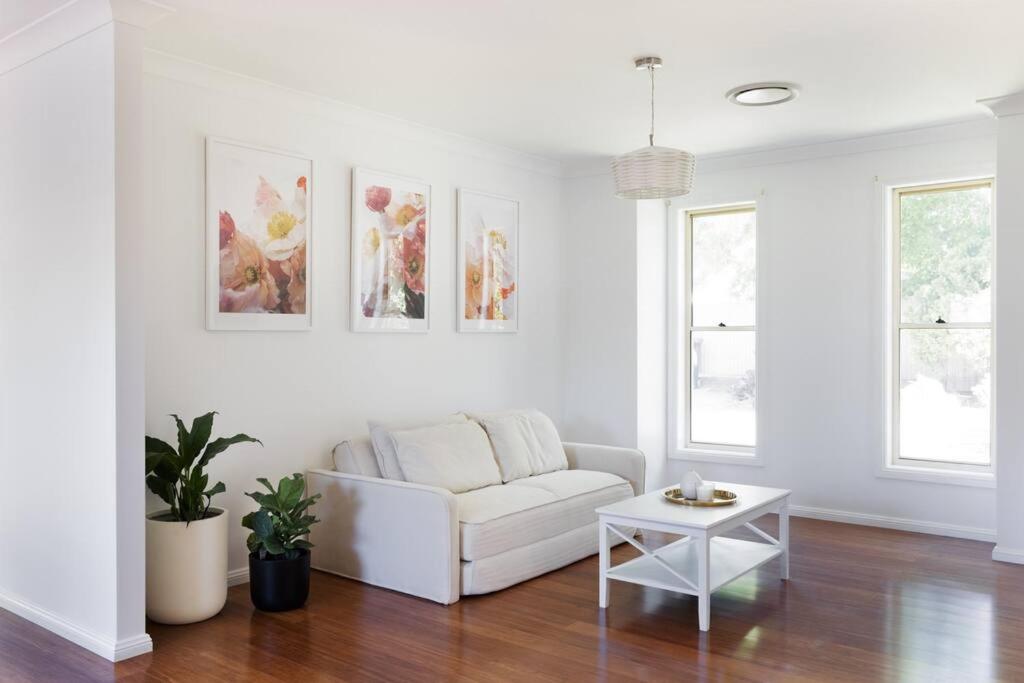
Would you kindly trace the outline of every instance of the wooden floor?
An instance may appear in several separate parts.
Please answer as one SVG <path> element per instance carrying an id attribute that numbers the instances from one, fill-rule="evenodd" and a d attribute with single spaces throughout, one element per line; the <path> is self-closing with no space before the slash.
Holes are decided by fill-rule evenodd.
<path id="1" fill-rule="evenodd" d="M 231 588 L 225 611 L 206 623 L 175 627 L 149 625 L 156 651 L 114 666 L 10 614 L 0 611 L 0 681 L 149 681 L 422 681 L 455 680 L 490 681 L 690 680 L 709 681 L 1024 681 L 1024 567 L 991 561 L 991 544 L 792 518 L 792 581 L 779 582 L 777 560 L 713 595 L 711 632 L 698 632 L 696 598 L 615 582 L 608 611 L 597 609 L 597 557 L 493 595 L 468 598 L 447 607 L 315 572 L 310 601 L 305 609 L 276 615 L 254 612 L 245 585 Z M 637 554 L 632 548 L 618 547 L 612 558 L 617 562 Z M 762 528 L 773 530 L 775 517 L 766 517 Z"/>

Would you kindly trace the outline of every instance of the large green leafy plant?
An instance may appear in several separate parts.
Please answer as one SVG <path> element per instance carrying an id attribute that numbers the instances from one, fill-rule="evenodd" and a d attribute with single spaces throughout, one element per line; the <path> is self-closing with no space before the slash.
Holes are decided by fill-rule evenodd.
<path id="1" fill-rule="evenodd" d="M 260 505 L 260 509 L 243 516 L 242 525 L 253 531 L 246 540 L 250 553 L 257 553 L 260 559 L 294 559 L 298 557 L 301 549 L 310 549 L 314 545 L 299 537 L 308 535 L 311 525 L 320 521 L 308 512 L 308 508 L 320 498 L 321 494 L 303 498 L 305 487 L 302 473 L 295 473 L 290 477 L 281 478 L 276 491 L 266 478 L 257 479 L 270 493 L 250 492 L 245 493 Z"/>
<path id="2" fill-rule="evenodd" d="M 209 479 L 204 469 L 213 458 L 235 444 L 246 442 L 263 443 L 245 434 L 210 440 L 215 412 L 211 412 L 194 419 L 190 431 L 177 415 L 171 415 L 177 426 L 178 449 L 157 438 L 146 436 L 146 481 L 148 488 L 170 506 L 170 520 L 190 522 L 203 519 L 207 516 L 213 496 L 227 490 L 222 481 L 208 487 Z"/>

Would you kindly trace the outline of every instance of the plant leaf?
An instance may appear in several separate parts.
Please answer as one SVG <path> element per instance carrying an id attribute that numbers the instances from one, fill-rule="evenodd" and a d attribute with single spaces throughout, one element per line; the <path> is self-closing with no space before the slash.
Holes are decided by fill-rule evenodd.
<path id="1" fill-rule="evenodd" d="M 285 477 L 279 481 L 277 494 L 276 498 L 278 503 L 281 508 L 286 510 L 290 507 L 287 503 L 292 496 L 293 486 L 293 480 L 287 477 Z"/>
<path id="2" fill-rule="evenodd" d="M 224 451 L 232 445 L 244 442 L 254 442 L 263 445 L 261 441 L 244 434 L 237 434 L 231 437 L 215 439 L 207 445 L 198 463 L 198 467 L 204 467 L 217 455 Z"/>
<path id="3" fill-rule="evenodd" d="M 294 508 L 300 503 L 304 490 L 304 481 L 301 474 L 295 473 L 290 481 L 291 483 L 291 489 L 285 499 L 281 504 L 290 511 L 290 515 L 292 516 L 301 511 Z"/>
<path id="4" fill-rule="evenodd" d="M 310 549 L 316 546 L 311 543 L 303 539 L 295 539 L 293 542 L 294 547 L 304 549 Z"/>
<path id="5" fill-rule="evenodd" d="M 161 498 L 164 502 L 173 507 L 174 503 L 173 487 L 170 483 L 155 475 L 146 476 L 146 482 L 148 489 Z"/>
<path id="6" fill-rule="evenodd" d="M 268 512 L 264 509 L 261 509 L 254 514 L 252 521 L 253 525 L 252 527 L 254 532 L 259 538 L 265 542 L 273 537 L 274 527 L 273 522 Z"/>
<path id="7" fill-rule="evenodd" d="M 175 456 L 176 452 L 172 446 L 161 440 L 150 436 L 145 436 L 146 465 L 146 473 L 149 474 L 161 463 L 166 456 Z"/>
<path id="8" fill-rule="evenodd" d="M 189 439 L 189 448 L 191 459 L 189 465 L 208 443 L 211 432 L 216 411 L 213 411 L 198 417 L 194 418 Z"/>
<path id="9" fill-rule="evenodd" d="M 212 498 L 213 496 L 226 491 L 226 487 L 223 482 L 217 482 L 214 486 L 204 492 L 204 493 L 208 498 Z M 204 474 L 204 480 L 207 478 Z"/>
<path id="10" fill-rule="evenodd" d="M 281 543 L 274 537 L 267 537 L 263 539 L 263 544 L 269 554 L 277 555 L 281 555 L 285 553 L 285 550 Z"/>
<path id="11" fill-rule="evenodd" d="M 177 414 L 170 414 L 177 426 L 178 450 L 179 457 L 185 462 L 191 463 L 194 458 L 189 457 L 189 444 L 190 436 L 183 422 Z"/>

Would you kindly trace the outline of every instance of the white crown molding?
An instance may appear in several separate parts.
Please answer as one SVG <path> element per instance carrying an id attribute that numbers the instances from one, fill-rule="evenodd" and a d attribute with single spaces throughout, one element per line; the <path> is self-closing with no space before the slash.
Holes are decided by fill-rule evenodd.
<path id="1" fill-rule="evenodd" d="M 891 529 L 965 539 L 991 542 L 995 542 L 995 530 L 973 527 L 863 513 L 852 512 L 806 506 L 789 505 L 791 515 L 827 521 Z"/>
<path id="2" fill-rule="evenodd" d="M 5 609 L 82 647 L 110 661 L 115 662 L 152 651 L 153 645 L 150 636 L 144 633 L 128 638 L 115 641 L 81 627 L 37 605 L 9 595 L 0 594 L 0 608 Z"/>
<path id="3" fill-rule="evenodd" d="M 978 100 L 978 103 L 988 108 L 992 113 L 997 118 L 1024 114 L 1024 91 L 1022 91 L 997 97 L 987 98 Z"/>
<path id="4" fill-rule="evenodd" d="M 0 75 L 7 73 L 53 50 L 114 21 L 144 28 L 175 10 L 154 0 L 70 0 L 61 6 L 0 39 Z"/>
<path id="5" fill-rule="evenodd" d="M 316 94 L 296 89 L 148 48 L 145 52 L 144 69 L 146 74 L 174 80 L 208 89 L 223 95 L 242 98 L 279 107 L 292 107 L 296 112 L 326 118 L 346 126 L 352 126 L 388 135 L 393 138 L 433 146 L 447 153 L 458 153 L 526 171 L 559 178 L 563 177 L 562 165 L 556 161 L 420 124 L 401 118 L 369 110 Z"/>
<path id="6" fill-rule="evenodd" d="M 53 11 L 37 19 L 0 40 L 0 75 L 7 73 L 112 21 L 110 6 L 108 0 L 71 0 Z"/>
<path id="7" fill-rule="evenodd" d="M 174 8 L 154 0 L 109 0 L 113 19 L 118 22 L 128 24 L 143 29 L 147 29 L 161 19 L 175 12 Z"/>
<path id="8" fill-rule="evenodd" d="M 996 129 L 994 121 L 990 118 L 980 118 L 971 120 L 853 138 L 723 154 L 698 155 L 695 174 L 696 178 L 695 185 L 699 183 L 701 173 L 707 173 L 812 160 L 822 158 L 854 155 L 878 151 L 961 140 L 990 137 L 994 140 Z M 566 178 L 580 178 L 604 175 L 611 175 L 611 157 L 566 165 Z"/>

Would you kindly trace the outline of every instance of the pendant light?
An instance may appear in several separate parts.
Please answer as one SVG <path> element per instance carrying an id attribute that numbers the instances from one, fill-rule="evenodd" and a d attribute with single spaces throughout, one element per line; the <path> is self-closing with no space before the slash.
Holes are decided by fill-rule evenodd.
<path id="1" fill-rule="evenodd" d="M 654 142 L 654 70 L 663 66 L 660 57 L 643 57 L 635 60 L 636 70 L 648 70 L 651 84 L 651 124 L 649 136 L 649 146 L 618 156 L 611 162 L 616 188 L 615 196 L 624 199 L 639 199 L 670 198 L 687 194 L 691 191 L 694 173 L 695 159 L 694 154 L 678 149 L 656 146 Z"/>

